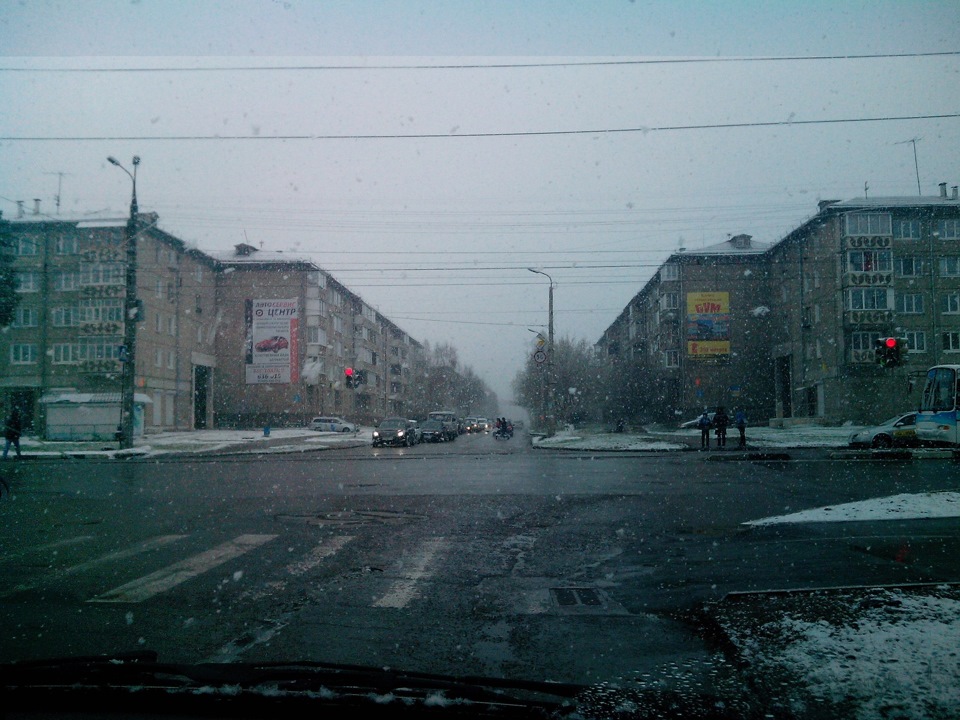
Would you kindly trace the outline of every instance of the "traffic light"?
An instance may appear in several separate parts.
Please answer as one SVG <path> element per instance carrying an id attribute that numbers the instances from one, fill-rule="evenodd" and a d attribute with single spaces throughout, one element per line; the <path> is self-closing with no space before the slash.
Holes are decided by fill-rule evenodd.
<path id="1" fill-rule="evenodd" d="M 350 367 L 346 367 L 344 370 L 345 380 L 345 384 L 347 388 L 353 388 L 355 385 L 354 369 Z"/>
<path id="2" fill-rule="evenodd" d="M 875 348 L 876 362 L 882 367 L 896 367 L 903 365 L 903 354 L 906 350 L 906 342 L 903 338 L 888 337 L 883 338 L 878 338 L 875 342 Z"/>

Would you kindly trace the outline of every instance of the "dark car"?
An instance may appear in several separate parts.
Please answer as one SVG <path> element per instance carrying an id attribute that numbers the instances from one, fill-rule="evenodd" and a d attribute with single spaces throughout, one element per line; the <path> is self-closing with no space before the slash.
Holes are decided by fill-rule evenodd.
<path id="1" fill-rule="evenodd" d="M 439 420 L 430 419 L 421 424 L 421 437 L 423 442 L 443 442 L 447 440 L 448 433 L 443 423 Z"/>
<path id="2" fill-rule="evenodd" d="M 411 446 L 416 444 L 416 434 L 409 426 L 408 419 L 399 417 L 392 417 L 384 419 L 373 431 L 372 438 L 373 448 L 387 445 L 396 446 Z"/>
<path id="3" fill-rule="evenodd" d="M 916 432 L 917 412 L 905 412 L 897 415 L 878 425 L 864 429 L 852 434 L 849 439 L 850 447 L 889 448 L 894 446 L 903 447 L 917 446 L 919 444 Z"/>
<path id="4" fill-rule="evenodd" d="M 278 352 L 289 347 L 289 343 L 286 337 L 280 336 L 273 336 L 256 343 L 255 348 L 258 352 Z"/>

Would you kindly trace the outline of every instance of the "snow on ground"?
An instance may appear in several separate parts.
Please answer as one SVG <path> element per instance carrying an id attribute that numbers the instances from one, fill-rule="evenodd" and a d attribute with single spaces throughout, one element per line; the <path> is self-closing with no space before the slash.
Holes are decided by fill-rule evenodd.
<path id="1" fill-rule="evenodd" d="M 864 521 L 869 520 L 901 520 L 912 519 L 960 517 L 960 493 L 944 491 L 913 494 L 904 494 L 806 510 L 786 515 L 769 517 L 746 522 L 745 525 L 760 526 L 787 523 Z"/>

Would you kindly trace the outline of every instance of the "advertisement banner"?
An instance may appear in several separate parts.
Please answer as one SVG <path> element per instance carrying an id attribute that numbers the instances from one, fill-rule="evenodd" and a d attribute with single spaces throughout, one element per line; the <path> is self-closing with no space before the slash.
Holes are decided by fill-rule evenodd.
<path id="1" fill-rule="evenodd" d="M 691 358 L 730 355 L 730 339 L 729 335 L 730 319 L 729 292 L 699 292 L 687 294 L 687 310 L 686 331 L 687 353 Z"/>
<path id="2" fill-rule="evenodd" d="M 298 300 L 294 299 L 254 299 L 245 301 L 246 338 L 245 359 L 246 384 L 286 384 L 299 382 L 298 355 Z"/>

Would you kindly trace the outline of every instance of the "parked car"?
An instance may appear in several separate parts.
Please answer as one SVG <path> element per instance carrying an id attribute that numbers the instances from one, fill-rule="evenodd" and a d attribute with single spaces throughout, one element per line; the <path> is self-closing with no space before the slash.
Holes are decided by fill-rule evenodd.
<path id="1" fill-rule="evenodd" d="M 289 347 L 289 343 L 286 337 L 280 336 L 274 336 L 257 342 L 254 348 L 259 352 L 272 352 L 276 353 Z"/>
<path id="2" fill-rule="evenodd" d="M 679 425 L 679 428 L 684 429 L 695 429 L 699 428 L 700 415 L 695 418 L 684 422 Z M 712 425 L 715 412 L 710 411 L 712 412 L 708 412 L 708 416 L 710 420 Z"/>
<path id="3" fill-rule="evenodd" d="M 372 447 L 379 447 L 387 445 L 409 447 L 416 444 L 416 436 L 414 430 L 410 428 L 408 419 L 400 417 L 388 417 L 381 421 L 372 433 Z"/>
<path id="4" fill-rule="evenodd" d="M 443 442 L 447 440 L 448 433 L 444 425 L 440 420 L 432 419 L 427 419 L 421 426 L 421 438 L 423 442 Z"/>
<path id="5" fill-rule="evenodd" d="M 331 432 L 358 432 L 358 426 L 341 418 L 333 416 L 319 416 L 312 419 L 308 427 L 312 430 Z"/>
<path id="6" fill-rule="evenodd" d="M 906 447 L 919 445 L 916 430 L 917 412 L 907 412 L 899 414 L 876 426 L 870 427 L 852 434 L 849 439 L 849 446 L 854 447 L 889 448 L 895 446 Z"/>

